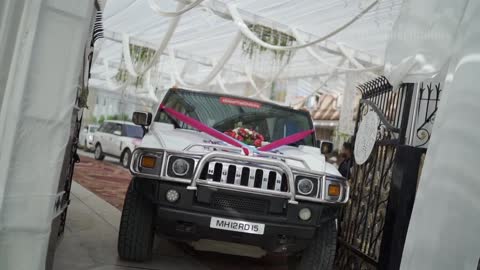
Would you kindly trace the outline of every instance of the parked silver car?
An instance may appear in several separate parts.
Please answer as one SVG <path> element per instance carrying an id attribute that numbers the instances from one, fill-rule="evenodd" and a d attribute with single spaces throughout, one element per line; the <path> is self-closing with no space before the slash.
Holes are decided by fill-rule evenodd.
<path id="1" fill-rule="evenodd" d="M 96 131 L 98 129 L 98 125 L 93 124 L 89 124 L 84 127 L 80 132 L 79 137 L 79 146 L 88 151 L 93 151 L 94 149 L 93 139 L 93 135 Z"/>
<path id="2" fill-rule="evenodd" d="M 116 121 L 110 120 L 104 122 L 93 136 L 94 140 L 93 144 L 95 149 L 94 156 L 96 160 L 103 160 L 106 154 L 107 155 L 119 158 L 121 163 L 126 169 L 130 166 L 131 154 L 138 144 L 139 145 L 144 134 L 143 128 L 130 122 L 124 121 Z"/>

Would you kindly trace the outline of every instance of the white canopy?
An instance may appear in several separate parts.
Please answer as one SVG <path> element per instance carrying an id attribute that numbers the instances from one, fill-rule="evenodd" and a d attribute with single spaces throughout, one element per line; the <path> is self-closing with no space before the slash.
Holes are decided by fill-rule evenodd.
<path id="1" fill-rule="evenodd" d="M 296 50 L 287 65 L 283 67 L 286 61 L 272 62 L 273 56 L 249 56 L 242 47 L 242 43 L 246 38 L 243 34 L 231 57 L 223 67 L 220 75 L 206 85 L 203 90 L 220 91 L 223 81 L 226 89 L 237 91 L 232 85 L 243 85 L 242 89 L 251 90 L 239 94 L 255 93 L 255 86 L 262 91 L 271 89 L 271 81 L 283 82 L 282 86 L 292 95 L 306 95 L 317 90 L 325 92 L 342 93 L 345 87 L 346 72 L 367 67 L 383 66 L 383 57 L 388 37 L 401 6 L 402 0 L 361 1 L 331 0 L 244 0 L 240 1 L 224 0 L 211 0 L 207 1 L 194 1 L 201 4 L 179 16 L 179 22 L 159 62 L 151 72 L 151 84 L 155 87 L 164 88 L 173 85 L 191 84 L 196 85 L 207 77 L 212 69 L 212 65 L 220 60 L 237 36 L 239 28 L 233 21 L 228 7 L 233 4 L 246 24 L 259 24 L 298 37 L 292 45 L 301 45 L 301 39 L 305 42 L 313 41 L 332 32 L 353 19 L 373 3 L 373 7 L 358 20 L 327 40 L 308 47 Z M 179 1 L 187 5 L 191 1 L 179 0 L 116 0 L 107 2 L 104 12 L 105 39 L 94 65 L 92 85 L 115 88 L 116 83 L 104 83 L 116 75 L 118 68 L 122 63 L 122 40 L 127 39 L 132 44 L 144 46 L 157 50 L 165 36 L 171 23 L 176 18 L 159 15 L 153 8 L 174 12 Z M 296 93 L 299 80 L 306 80 L 309 87 L 302 93 Z M 165 54 L 175 54 L 174 60 Z"/>

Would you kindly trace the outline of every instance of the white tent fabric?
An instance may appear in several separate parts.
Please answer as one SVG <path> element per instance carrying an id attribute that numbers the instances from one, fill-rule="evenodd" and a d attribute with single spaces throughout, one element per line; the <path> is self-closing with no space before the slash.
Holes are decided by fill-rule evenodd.
<path id="1" fill-rule="evenodd" d="M 4 60 L 7 53 L 11 55 L 10 60 L 2 61 L 1 73 L 6 75 L 0 84 L 5 97 L 0 102 L 0 269 L 5 270 L 21 269 L 44 270 L 51 262 L 47 260 L 47 254 L 51 254 L 58 227 L 52 224 L 66 206 L 63 188 L 66 173 L 62 171 L 62 164 L 67 164 L 66 157 L 70 157 L 69 143 L 74 129 L 72 125 L 78 87 L 85 87 L 79 78 L 88 76 L 88 72 L 82 72 L 89 53 L 93 27 L 92 19 L 95 15 L 94 1 L 83 1 L 67 2 L 40 0 L 36 1 L 0 0 L 0 18 L 2 22 L 0 34 L 0 59 Z"/>
<path id="2" fill-rule="evenodd" d="M 480 22 L 480 1 L 472 0 L 460 0 L 456 1 L 444 0 L 408 0 L 402 9 L 401 15 L 394 29 L 393 38 L 388 46 L 387 63 L 391 69 L 389 75 L 393 81 L 424 81 L 436 75 L 433 81 L 442 83 L 443 92 L 428 148 L 419 183 L 408 230 L 400 270 L 419 269 L 436 269 L 440 270 L 461 269 L 480 269 L 480 251 L 480 184 L 478 170 L 478 149 L 480 149 L 478 117 L 480 110 L 480 93 L 477 82 L 480 65 L 480 33 L 478 29 Z"/>
<path id="3" fill-rule="evenodd" d="M 467 6 L 468 0 L 445 1 L 414 1 L 408 0 L 403 6 L 400 19 L 396 22 L 386 51 L 385 74 L 392 85 L 397 85 L 401 82 L 418 82 L 423 80 L 428 77 L 431 78 L 441 71 L 448 63 L 453 46 L 457 38 L 457 32 Z"/>
<path id="4" fill-rule="evenodd" d="M 197 0 L 190 4 L 175 12 L 171 12 L 163 11 L 160 7 L 156 0 L 149 0 L 150 5 L 151 9 L 162 16 L 171 17 L 176 17 L 181 15 L 185 13 L 194 8 L 203 2 L 205 0 Z"/>
<path id="5" fill-rule="evenodd" d="M 127 34 L 131 43 L 149 47 L 157 50 L 168 35 L 172 20 L 182 17 L 167 46 L 175 48 L 177 69 L 181 70 L 191 60 L 199 63 L 196 73 L 188 73 L 181 79 L 192 86 L 208 77 L 207 82 L 200 85 L 202 89 L 222 88 L 212 74 L 211 64 L 213 60 L 222 58 L 228 45 L 235 38 L 238 28 L 231 17 L 228 9 L 234 6 L 242 20 L 247 24 L 251 23 L 260 24 L 291 34 L 299 40 L 291 45 L 300 46 L 326 36 L 352 21 L 351 25 L 327 39 L 306 49 L 297 49 L 282 73 L 277 76 L 279 80 L 299 80 L 303 78 L 314 78 L 314 81 L 324 81 L 328 77 L 328 83 L 313 87 L 333 92 L 342 93 L 345 86 L 345 72 L 351 69 L 363 69 L 367 71 L 383 66 L 383 57 L 387 40 L 395 19 L 399 13 L 402 0 L 386 0 L 374 1 L 356 0 L 352 1 L 338 0 L 306 0 L 296 1 L 246 0 L 242 1 L 226 0 L 192 1 L 170 0 L 166 1 L 142 0 L 118 0 L 108 1 L 104 14 L 104 23 L 106 40 L 99 55 L 97 63 L 103 65 L 104 60 L 108 61 L 111 69 L 119 68 L 122 57 L 122 36 Z M 223 78 L 224 85 L 227 89 L 231 83 L 244 83 L 255 92 L 255 86 L 250 84 L 250 80 L 245 72 L 245 58 L 249 56 L 243 51 L 241 42 L 223 67 L 231 76 Z M 268 66 L 253 66 L 255 81 L 269 82 L 275 72 L 268 74 Z M 338 65 L 338 60 L 345 56 L 337 44 L 341 42 L 349 53 L 347 60 Z M 167 58 L 159 58 L 160 65 L 167 65 L 163 70 L 170 70 L 174 66 L 168 67 L 171 61 Z M 112 74 L 95 74 L 95 79 L 104 79 Z M 160 88 L 170 85 L 172 81 L 161 80 Z M 168 73 L 161 75 L 152 73 L 152 77 L 156 76 L 168 78 L 172 75 Z M 180 2 L 188 5 L 181 8 L 175 6 Z M 175 10 L 183 14 L 176 17 Z M 194 7 L 185 13 L 186 7 Z M 350 67 L 352 59 L 357 63 Z M 340 70 L 332 76 L 335 69 Z"/>

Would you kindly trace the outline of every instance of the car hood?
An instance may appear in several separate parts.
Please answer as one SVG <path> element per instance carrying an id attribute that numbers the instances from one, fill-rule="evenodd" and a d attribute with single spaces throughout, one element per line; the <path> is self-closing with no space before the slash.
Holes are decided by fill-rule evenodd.
<path id="1" fill-rule="evenodd" d="M 175 129 L 173 125 L 162 123 L 153 123 L 150 127 L 149 131 L 142 140 L 141 147 L 152 148 L 162 148 L 172 150 L 182 151 L 187 147 L 193 144 L 224 144 L 223 142 L 205 133 L 194 130 L 180 129 Z M 324 157 L 320 152 L 319 148 L 308 146 L 301 146 L 297 147 L 291 146 L 283 146 L 276 149 L 274 153 L 304 160 L 307 164 L 310 170 L 321 173 L 325 172 L 334 175 L 340 175 L 337 169 L 331 164 L 326 162 Z M 304 167 L 300 162 L 286 159 L 286 163 L 291 166 L 300 167 Z"/>

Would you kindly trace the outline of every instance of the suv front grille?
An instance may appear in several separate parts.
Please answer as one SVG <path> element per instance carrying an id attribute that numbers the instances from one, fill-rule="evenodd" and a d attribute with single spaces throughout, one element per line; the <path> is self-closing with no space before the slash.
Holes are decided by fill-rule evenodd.
<path id="1" fill-rule="evenodd" d="M 227 184 L 236 185 L 267 190 L 287 192 L 288 188 L 287 178 L 285 174 L 277 171 L 264 168 L 231 164 L 223 162 L 213 162 L 213 161 L 206 164 L 201 173 L 200 179 Z"/>
<path id="2" fill-rule="evenodd" d="M 268 209 L 268 201 L 257 199 L 249 198 L 237 197 L 221 194 L 215 194 L 212 199 L 211 203 L 211 207 L 217 209 L 228 211 L 232 211 L 258 213 L 266 213 Z"/>

